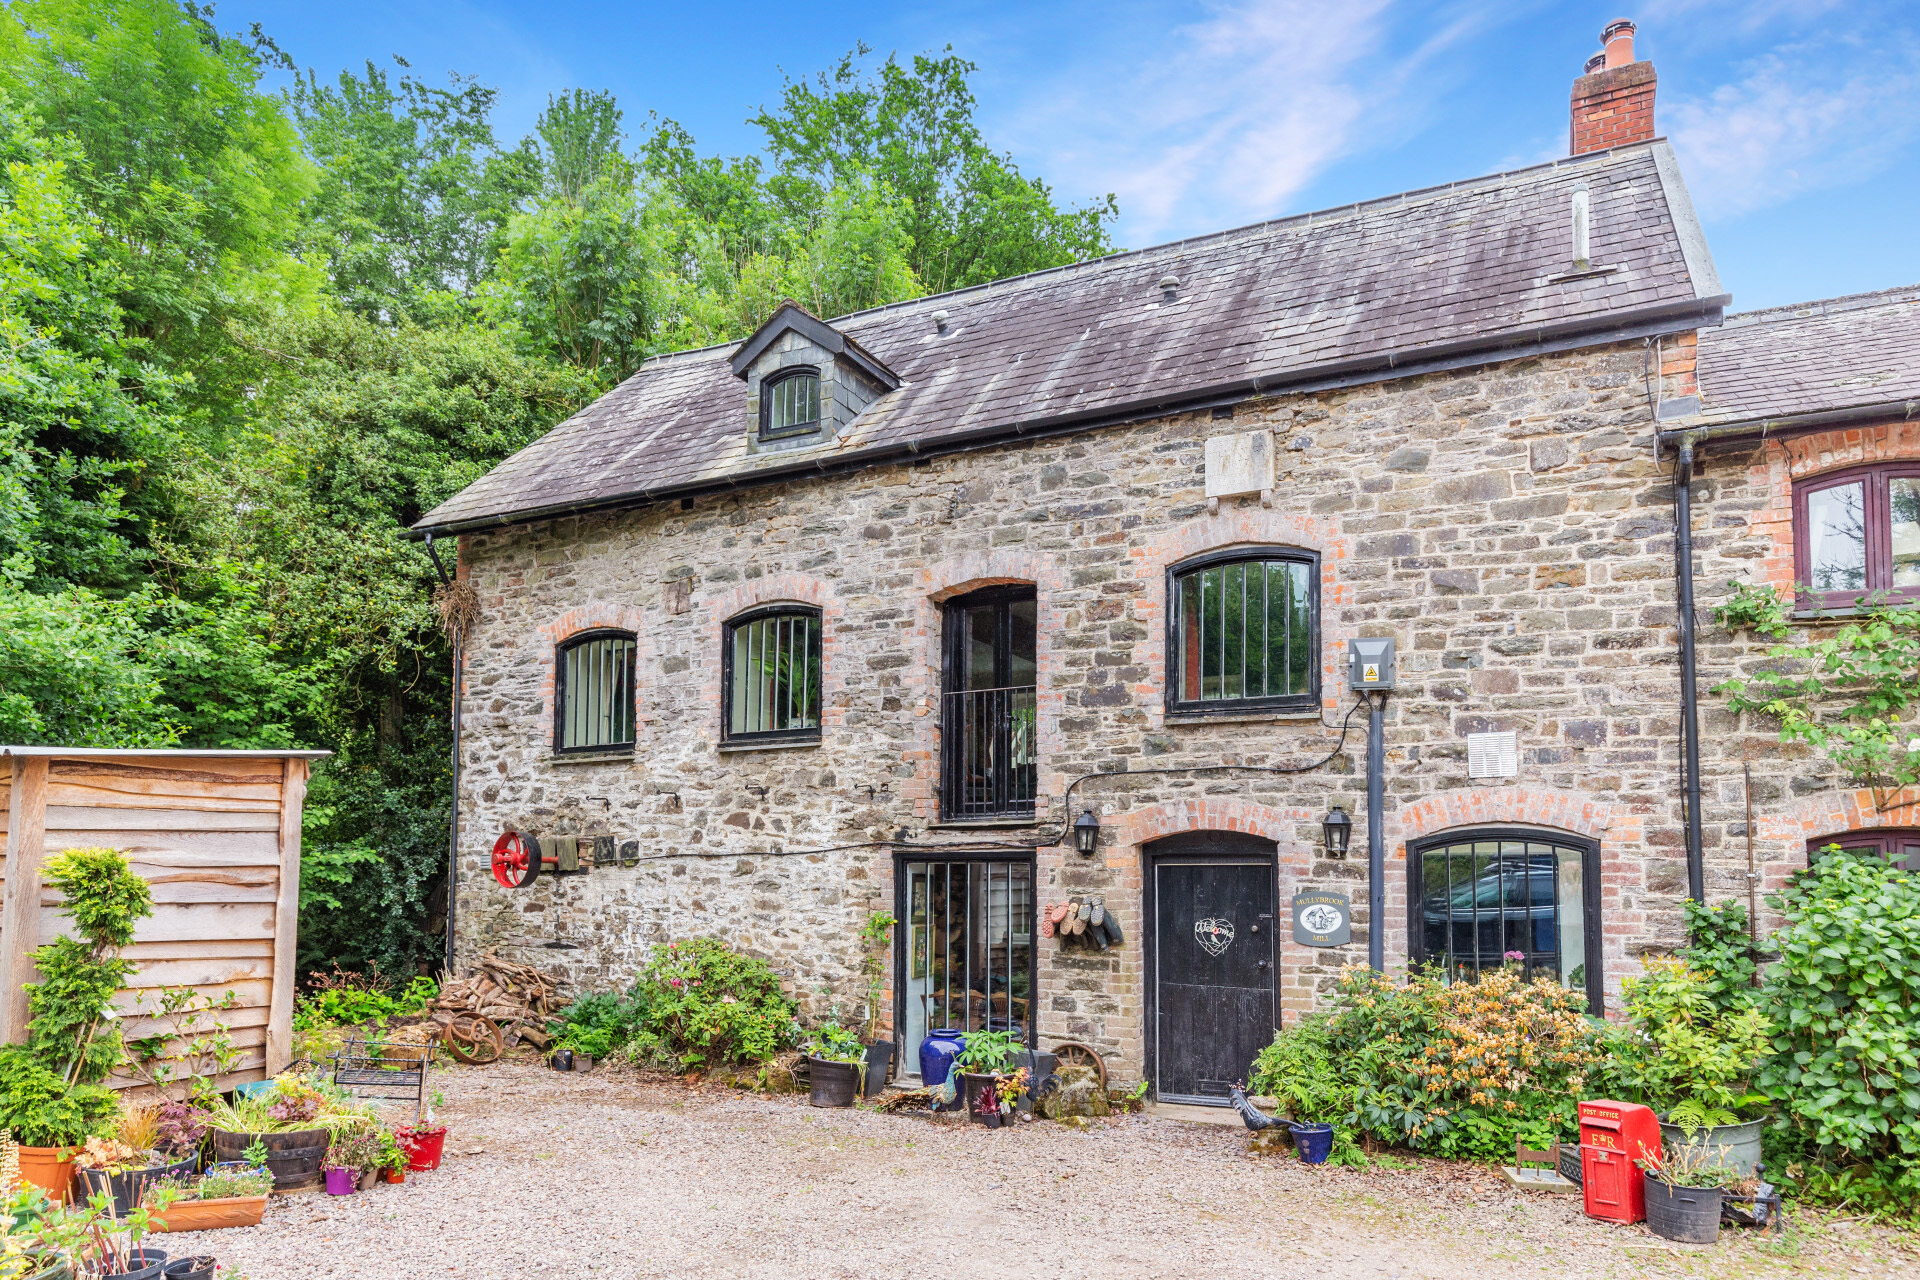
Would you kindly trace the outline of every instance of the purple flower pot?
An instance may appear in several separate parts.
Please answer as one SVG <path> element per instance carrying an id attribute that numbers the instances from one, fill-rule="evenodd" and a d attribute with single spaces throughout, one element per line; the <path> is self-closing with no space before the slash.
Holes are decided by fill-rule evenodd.
<path id="1" fill-rule="evenodd" d="M 324 1172 L 326 1194 L 339 1196 L 352 1195 L 357 1189 L 357 1177 L 355 1171 L 349 1168 L 326 1168 Z"/>

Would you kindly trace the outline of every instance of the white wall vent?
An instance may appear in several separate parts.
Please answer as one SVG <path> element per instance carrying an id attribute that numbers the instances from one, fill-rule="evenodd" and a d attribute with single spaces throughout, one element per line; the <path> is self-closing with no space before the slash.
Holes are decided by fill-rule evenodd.
<path id="1" fill-rule="evenodd" d="M 1517 776 L 1517 732 L 1477 732 L 1467 735 L 1468 749 L 1468 774 L 1471 779 L 1490 779 L 1511 778 Z"/>

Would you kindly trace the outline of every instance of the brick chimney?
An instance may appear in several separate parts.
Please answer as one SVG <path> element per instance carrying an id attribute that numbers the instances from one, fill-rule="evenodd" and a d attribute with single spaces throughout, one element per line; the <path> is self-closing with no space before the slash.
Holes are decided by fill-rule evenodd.
<path id="1" fill-rule="evenodd" d="M 1603 51 L 1588 60 L 1584 74 L 1573 83 L 1571 102 L 1571 155 L 1580 155 L 1612 147 L 1646 141 L 1655 137 L 1654 112 L 1656 77 L 1651 62 L 1634 60 L 1633 43 L 1636 26 L 1631 20 L 1619 19 L 1609 24 L 1602 34 Z"/>

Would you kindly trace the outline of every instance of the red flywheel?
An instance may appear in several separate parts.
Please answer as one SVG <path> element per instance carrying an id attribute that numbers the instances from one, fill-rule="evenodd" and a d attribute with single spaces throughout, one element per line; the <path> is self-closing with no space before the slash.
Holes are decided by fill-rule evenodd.
<path id="1" fill-rule="evenodd" d="M 506 888 L 525 888 L 530 886 L 539 874 L 541 861 L 536 840 L 509 829 L 497 839 L 492 851 L 491 870 L 496 882 Z"/>

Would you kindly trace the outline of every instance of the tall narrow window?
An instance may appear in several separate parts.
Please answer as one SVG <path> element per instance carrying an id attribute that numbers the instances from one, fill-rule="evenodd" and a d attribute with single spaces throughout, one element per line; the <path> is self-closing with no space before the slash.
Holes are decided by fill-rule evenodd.
<path id="1" fill-rule="evenodd" d="M 947 603 L 944 612 L 945 654 L 941 728 L 942 756 L 942 815 L 948 820 L 1032 820 L 1037 784 L 1037 598 L 1032 587 L 1002 587 L 974 593 Z"/>
<path id="2" fill-rule="evenodd" d="M 896 931 L 897 1012 L 902 1044 L 916 1046 L 933 1029 L 1010 1031 L 1022 1044 L 1034 1044 L 1034 863 L 1032 855 L 1012 859 L 983 855 L 969 860 L 896 862 L 896 907 L 903 926 Z M 909 1073 L 916 1069 L 910 1053 L 902 1065 Z"/>
<path id="3" fill-rule="evenodd" d="M 1884 595 L 1899 602 L 1920 599 L 1920 461 L 1852 469 L 1815 478 L 1795 486 L 1796 582 L 1808 589 L 1802 603 L 1825 607 L 1847 607 L 1866 596 Z"/>
<path id="4" fill-rule="evenodd" d="M 595 632 L 573 638 L 559 648 L 556 655 L 555 749 L 560 752 L 589 752 L 630 750 L 635 743 L 634 688 L 635 638 L 627 633 Z"/>
<path id="5" fill-rule="evenodd" d="M 1228 712 L 1248 710 L 1311 710 L 1318 702 L 1318 565 L 1313 554 L 1276 549 L 1222 554 L 1176 567 L 1169 573 L 1169 710 L 1177 712 Z"/>
<path id="6" fill-rule="evenodd" d="M 816 610 L 785 605 L 748 614 L 729 622 L 724 639 L 725 739 L 729 742 L 818 742 L 820 733 L 822 654 L 821 614 Z"/>
<path id="7" fill-rule="evenodd" d="M 820 428 L 820 383 L 817 371 L 810 367 L 783 371 L 768 377 L 761 383 L 761 438 L 775 438 L 814 432 Z"/>
<path id="8" fill-rule="evenodd" d="M 1470 981 L 1501 966 L 1517 966 L 1528 977 L 1545 976 L 1586 994 L 1592 1013 L 1602 1011 L 1598 916 L 1598 848 L 1589 842 L 1525 831 L 1456 834 L 1415 846 L 1411 854 L 1410 959 L 1434 965 L 1449 981 Z"/>

